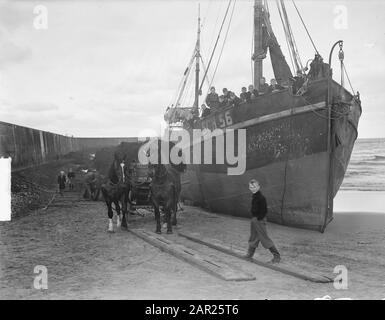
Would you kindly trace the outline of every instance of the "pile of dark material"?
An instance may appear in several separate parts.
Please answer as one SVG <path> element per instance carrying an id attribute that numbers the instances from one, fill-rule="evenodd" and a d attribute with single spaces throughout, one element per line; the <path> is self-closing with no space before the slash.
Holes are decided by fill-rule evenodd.
<path id="1" fill-rule="evenodd" d="M 26 214 L 31 211 L 46 206 L 56 192 L 58 187 L 57 184 L 57 178 L 60 171 L 62 170 L 66 172 L 71 168 L 75 171 L 84 166 L 88 156 L 88 153 L 72 153 L 59 160 L 53 161 L 48 163 L 14 172 L 12 172 L 11 179 L 11 206 L 12 218 Z"/>
<path id="2" fill-rule="evenodd" d="M 31 210 L 37 209 L 47 203 L 55 192 L 57 173 L 60 168 L 56 167 L 60 163 L 53 163 L 55 164 L 45 165 L 12 173 L 11 180 L 11 203 L 12 217 L 18 216 Z"/>
<path id="3" fill-rule="evenodd" d="M 44 207 L 50 200 L 57 191 L 57 177 L 61 169 L 67 173 L 70 167 L 77 173 L 77 177 L 81 177 L 81 170 L 92 167 L 89 150 L 80 152 L 73 152 L 68 154 L 62 158 L 43 165 L 22 170 L 16 172 L 12 172 L 11 185 L 11 190 L 12 194 L 11 199 L 12 217 L 18 216 L 33 210 Z M 122 142 L 119 146 L 102 148 L 96 152 L 94 161 L 95 167 L 101 175 L 107 175 L 109 168 L 113 161 L 115 152 L 118 152 L 125 155 L 128 162 L 134 160 L 138 161 L 138 153 L 141 143 L 129 142 Z"/>
<path id="4" fill-rule="evenodd" d="M 12 217 L 18 216 L 24 213 L 29 210 L 37 209 L 45 203 L 47 203 L 53 195 L 54 191 L 49 190 L 38 184 L 31 182 L 27 175 L 23 174 L 16 173 L 12 174 L 11 185 L 11 203 Z"/>

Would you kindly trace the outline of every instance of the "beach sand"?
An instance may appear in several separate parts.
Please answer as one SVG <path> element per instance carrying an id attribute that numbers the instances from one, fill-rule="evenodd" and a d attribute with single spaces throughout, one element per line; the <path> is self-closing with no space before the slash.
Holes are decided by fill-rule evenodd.
<path id="1" fill-rule="evenodd" d="M 255 275 L 256 281 L 227 282 L 214 277 L 150 245 L 126 231 L 117 230 L 114 234 L 107 233 L 107 220 L 104 202 L 91 202 L 87 205 L 50 207 L 45 211 L 35 211 L 7 222 L 0 223 L 0 299 L 203 299 L 316 299 L 327 295 L 333 298 L 370 299 L 385 299 L 385 214 L 369 212 L 378 211 L 378 207 L 370 208 L 369 203 L 380 203 L 383 194 L 363 192 L 340 192 L 337 196 L 335 217 L 323 234 L 313 231 L 291 228 L 268 223 L 268 231 L 281 253 L 283 261 L 306 271 L 334 277 L 333 271 L 336 266 L 343 265 L 348 269 L 348 289 L 336 290 L 332 283 L 320 284 L 302 280 L 190 243 L 191 247 L 222 259 L 230 265 Z M 231 217 L 210 213 L 198 208 L 185 206 L 178 218 L 178 225 L 173 235 L 162 235 L 183 243 L 183 238 L 177 236 L 177 231 L 197 232 L 207 237 L 219 239 L 225 244 L 246 248 L 249 234 L 249 219 Z M 47 266 L 48 272 L 48 290 L 36 290 L 33 286 L 35 265 Z M 155 231 L 154 217 L 150 214 L 145 217 L 130 216 L 130 227 Z M 270 252 L 259 247 L 256 256 L 265 261 L 271 260 Z M 347 212 L 354 199 L 366 212 Z"/>
<path id="2" fill-rule="evenodd" d="M 362 212 L 370 212 L 385 213 L 385 191 L 356 191 L 340 190 L 334 199 L 334 213 L 339 214 L 343 212 L 349 213 Z"/>

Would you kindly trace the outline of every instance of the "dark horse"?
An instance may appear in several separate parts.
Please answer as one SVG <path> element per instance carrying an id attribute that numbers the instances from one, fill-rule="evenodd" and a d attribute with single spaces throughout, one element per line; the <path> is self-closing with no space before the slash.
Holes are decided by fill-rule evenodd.
<path id="1" fill-rule="evenodd" d="M 113 233 L 113 221 L 112 223 L 113 214 L 112 203 L 114 203 L 117 214 L 117 227 L 120 227 L 124 229 L 128 229 L 126 217 L 127 213 L 127 205 L 129 201 L 130 182 L 128 172 L 128 165 L 126 165 L 126 155 L 122 155 L 121 153 L 115 152 L 114 156 L 114 160 L 110 167 L 108 175 L 109 179 L 108 183 L 102 185 L 101 190 L 104 198 L 107 205 L 108 211 L 109 224 L 108 231 Z M 121 222 L 120 220 L 120 210 L 123 214 Z"/>
<path id="2" fill-rule="evenodd" d="M 165 213 L 168 234 L 172 234 L 172 225 L 177 225 L 176 213 L 181 189 L 180 174 L 184 171 L 186 166 L 182 164 L 174 166 L 175 165 L 151 164 L 150 163 L 149 168 L 150 175 L 152 179 L 150 189 L 150 199 L 153 205 L 155 214 L 156 224 L 156 233 L 161 233 L 160 210 L 160 206 L 163 205 L 163 209 Z M 172 222 L 171 219 L 171 213 L 172 215 Z"/>

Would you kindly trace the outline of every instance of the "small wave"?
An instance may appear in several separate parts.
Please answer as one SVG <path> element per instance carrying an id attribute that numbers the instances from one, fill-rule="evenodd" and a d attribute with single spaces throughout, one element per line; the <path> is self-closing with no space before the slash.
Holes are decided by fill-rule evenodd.
<path id="1" fill-rule="evenodd" d="M 364 176 L 366 177 L 371 176 L 375 176 L 373 172 L 367 171 L 347 171 L 345 175 L 345 177 L 358 176 Z"/>
<path id="2" fill-rule="evenodd" d="M 373 160 L 385 160 L 385 156 L 381 155 L 375 155 Z"/>
<path id="3" fill-rule="evenodd" d="M 352 186 L 342 186 L 341 185 L 340 190 L 358 191 L 385 191 L 385 187 L 372 187 Z"/>
<path id="4" fill-rule="evenodd" d="M 385 167 L 385 162 L 367 161 L 361 161 L 363 162 L 353 163 L 352 162 L 351 167 L 354 168 L 358 169 L 359 168 L 365 168 L 370 170 L 372 168 L 374 170 L 378 170 L 377 168 L 383 166 Z"/>

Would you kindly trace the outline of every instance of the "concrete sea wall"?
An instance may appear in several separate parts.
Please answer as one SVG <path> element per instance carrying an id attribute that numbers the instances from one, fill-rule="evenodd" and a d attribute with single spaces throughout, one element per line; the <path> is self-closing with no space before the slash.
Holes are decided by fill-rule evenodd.
<path id="1" fill-rule="evenodd" d="M 0 157 L 12 157 L 12 171 L 34 166 L 54 160 L 59 159 L 63 156 L 69 153 L 83 150 L 96 151 L 101 148 L 119 145 L 122 141 L 131 142 L 137 141 L 137 138 L 81 138 L 65 136 L 49 132 L 21 126 L 0 121 Z"/>

